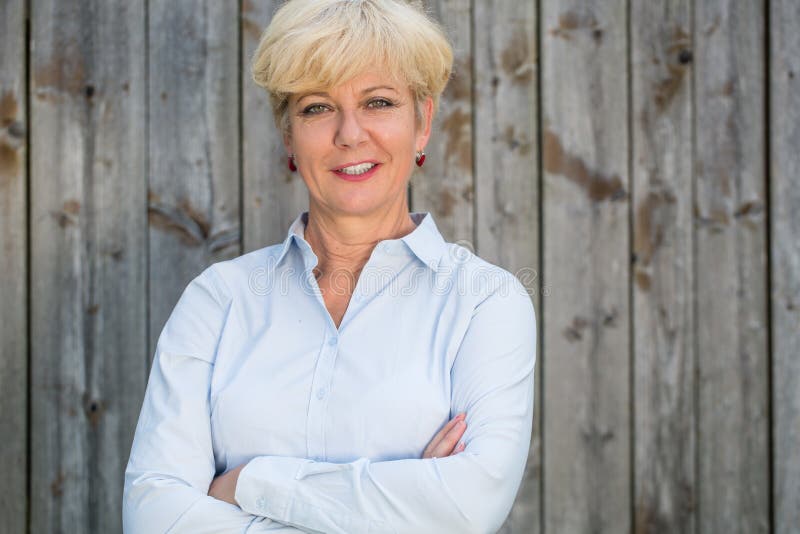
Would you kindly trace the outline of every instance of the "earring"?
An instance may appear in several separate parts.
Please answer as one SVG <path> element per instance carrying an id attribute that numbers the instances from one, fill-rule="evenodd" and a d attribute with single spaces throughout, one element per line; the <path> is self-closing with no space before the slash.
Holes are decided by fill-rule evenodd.
<path id="1" fill-rule="evenodd" d="M 424 163 L 426 155 L 425 155 L 424 151 L 418 151 L 416 154 L 416 164 L 418 167 L 422 167 Z"/>
<path id="2" fill-rule="evenodd" d="M 295 156 L 293 155 L 289 155 L 288 158 L 288 167 L 291 172 L 293 172 L 297 171 L 297 168 L 294 159 L 295 161 Z"/>

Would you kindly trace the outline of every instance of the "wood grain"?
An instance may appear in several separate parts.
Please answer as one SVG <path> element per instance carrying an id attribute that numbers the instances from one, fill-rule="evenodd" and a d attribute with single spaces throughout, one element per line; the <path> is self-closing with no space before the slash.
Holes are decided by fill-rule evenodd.
<path id="1" fill-rule="evenodd" d="M 516 274 L 530 290 L 540 324 L 534 431 L 526 473 L 514 507 L 500 533 L 796 533 L 800 517 L 800 230 L 800 31 L 800 5 L 796 1 L 672 0 L 651 3 L 620 0 L 424 0 L 427 10 L 442 23 L 455 46 L 455 70 L 436 118 L 425 165 L 409 183 L 410 209 L 432 212 L 443 235 Z M 0 388 L 0 433 L 7 481 L 0 493 L 2 532 L 118 532 L 123 475 L 155 345 L 164 322 L 188 281 L 210 263 L 282 241 L 293 218 L 309 204 L 301 175 L 289 173 L 266 93 L 251 80 L 250 61 L 260 36 L 281 0 L 85 0 L 7 0 L 0 4 Z"/>
<path id="2" fill-rule="evenodd" d="M 770 144 L 770 190 L 772 281 L 771 294 L 772 344 L 773 461 L 774 533 L 779 534 L 797 533 L 800 528 L 800 357 L 800 241 L 800 121 L 800 3 L 789 0 L 772 0 L 769 5 L 770 35 L 770 75 L 769 80 L 770 116 L 768 121 Z"/>
<path id="3" fill-rule="evenodd" d="M 26 533 L 27 479 L 27 433 L 28 362 L 27 239 L 27 167 L 25 62 L 26 50 L 25 19 L 25 1 L 15 0 L 0 3 L 0 252 L 0 349 L 0 390 L 4 399 L 0 406 L 0 436 L 4 437 L 0 451 L 0 465 L 4 466 L 4 483 L 0 489 L 0 517 L 4 518 L 3 531 L 12 534 Z"/>
<path id="4" fill-rule="evenodd" d="M 300 212 L 308 209 L 308 191 L 299 173 L 288 171 L 287 154 L 283 145 L 281 133 L 275 126 L 267 92 L 252 80 L 250 65 L 261 34 L 281 2 L 274 0 L 245 0 L 242 5 L 241 24 L 242 48 L 242 65 L 241 78 L 243 111 L 242 118 L 243 192 L 242 197 L 244 250 L 249 251 L 284 241 L 290 224 Z"/>
<path id="5" fill-rule="evenodd" d="M 758 3 L 721 0 L 695 2 L 695 135 L 696 319 L 698 374 L 697 391 L 698 503 L 698 531 L 704 533 L 760 533 L 769 531 L 768 389 L 765 185 L 765 116 L 764 11 Z"/>
<path id="6" fill-rule="evenodd" d="M 149 353 L 152 359 L 157 339 L 169 314 L 189 281 L 211 263 L 240 254 L 239 83 L 238 6 L 236 2 L 177 0 L 150 0 L 149 5 L 149 180 L 148 185 L 149 257 Z"/>
<path id="7" fill-rule="evenodd" d="M 635 454 L 634 483 L 634 517 L 636 533 L 693 533 L 696 521 L 695 436 L 693 304 L 692 149 L 692 80 L 691 1 L 675 0 L 668 2 L 631 2 L 632 159 L 633 207 L 633 249 L 634 415 Z"/>
<path id="8" fill-rule="evenodd" d="M 442 96 L 439 111 L 435 118 L 432 133 L 425 151 L 427 156 L 424 166 L 412 175 L 410 183 L 410 205 L 413 210 L 431 212 L 439 229 L 447 241 L 456 242 L 474 251 L 475 247 L 473 197 L 474 193 L 473 170 L 473 121 L 472 98 L 473 93 L 471 0 L 432 0 L 426 3 L 429 13 L 443 26 L 454 48 L 454 64 L 452 77 Z"/>
<path id="9" fill-rule="evenodd" d="M 119 532 L 122 481 L 145 384 L 145 296 L 146 254 L 144 118 L 145 88 L 145 3 L 122 0 L 85 1 L 35 0 L 31 4 L 31 137 L 31 288 L 31 477 L 30 532 Z"/>
<path id="10" fill-rule="evenodd" d="M 626 4 L 623 0 L 582 2 L 562 0 L 542 1 L 542 57 L 543 229 L 544 282 L 550 293 L 543 299 L 544 319 L 544 532 L 597 533 L 629 532 L 631 526 L 630 405 L 629 294 L 630 249 L 629 226 L 628 129 L 626 38 Z"/>
<path id="11" fill-rule="evenodd" d="M 476 219 L 476 251 L 481 257 L 514 273 L 530 292 L 537 312 L 540 308 L 538 193 L 539 188 L 536 79 L 538 74 L 536 32 L 537 25 L 535 3 L 503 0 L 493 3 L 475 2 L 473 14 L 473 49 L 475 141 L 473 150 L 475 173 L 474 207 Z M 532 439 L 525 474 L 514 506 L 500 533 L 540 533 L 541 465 L 541 350 L 538 350 L 535 384 L 535 413 Z"/>

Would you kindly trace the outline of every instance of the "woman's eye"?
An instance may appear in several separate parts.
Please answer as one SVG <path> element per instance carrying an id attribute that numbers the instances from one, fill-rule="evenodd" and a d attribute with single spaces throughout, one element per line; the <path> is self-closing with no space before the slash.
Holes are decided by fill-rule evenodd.
<path id="1" fill-rule="evenodd" d="M 320 104 L 312 104 L 303 109 L 303 114 L 308 115 L 313 115 L 318 114 L 323 112 L 328 108 L 324 105 Z"/>
<path id="2" fill-rule="evenodd" d="M 374 109 L 379 109 L 383 108 L 392 107 L 394 103 L 386 99 L 380 98 L 378 99 L 374 99 L 368 102 L 367 107 Z"/>

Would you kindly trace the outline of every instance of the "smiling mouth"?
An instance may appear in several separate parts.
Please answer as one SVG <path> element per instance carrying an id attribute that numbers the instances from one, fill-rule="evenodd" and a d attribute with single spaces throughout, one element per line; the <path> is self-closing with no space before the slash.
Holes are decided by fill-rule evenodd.
<path id="1" fill-rule="evenodd" d="M 337 169 L 336 170 L 337 173 L 341 173 L 353 176 L 358 176 L 366 173 L 373 169 L 378 164 L 366 162 Z"/>

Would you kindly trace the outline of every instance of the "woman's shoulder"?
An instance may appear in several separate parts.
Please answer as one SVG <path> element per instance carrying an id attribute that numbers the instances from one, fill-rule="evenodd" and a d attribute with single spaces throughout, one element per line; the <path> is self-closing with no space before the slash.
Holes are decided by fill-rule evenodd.
<path id="1" fill-rule="evenodd" d="M 250 288 L 255 280 L 262 278 L 267 275 L 273 270 L 283 245 L 279 243 L 260 248 L 232 258 L 215 262 L 209 265 L 199 276 L 209 279 L 217 286 L 219 292 L 228 298 L 237 293 L 242 289 Z"/>
<path id="2" fill-rule="evenodd" d="M 254 275 L 262 274 L 268 270 L 274 270 L 283 245 L 278 243 L 251 251 L 236 257 L 212 263 L 207 269 L 221 282 L 232 288 L 244 284 Z"/>
<path id="3" fill-rule="evenodd" d="M 525 267 L 517 269 L 513 272 L 478 255 L 468 247 L 458 243 L 446 242 L 446 251 L 439 263 L 438 276 L 451 277 L 463 287 L 469 289 L 471 294 L 481 300 L 498 293 L 531 296 L 526 286 L 532 286 L 536 281 L 536 269 Z"/>

